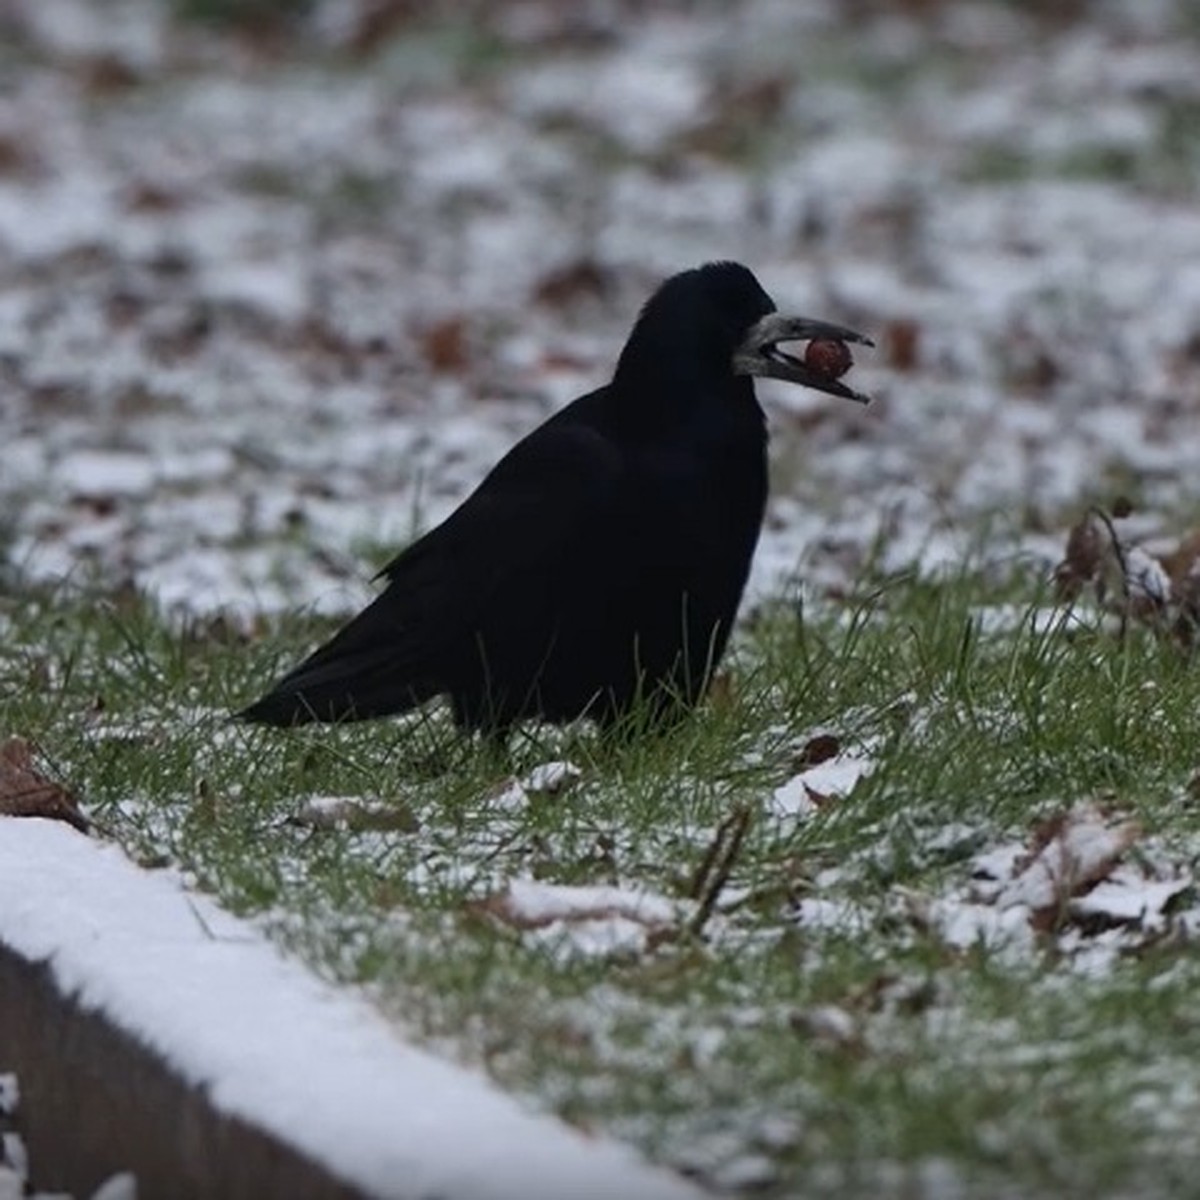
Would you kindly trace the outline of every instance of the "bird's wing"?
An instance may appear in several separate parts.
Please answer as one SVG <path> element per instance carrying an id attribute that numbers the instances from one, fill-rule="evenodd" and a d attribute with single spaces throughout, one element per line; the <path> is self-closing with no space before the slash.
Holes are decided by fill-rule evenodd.
<path id="1" fill-rule="evenodd" d="M 442 690 L 438 667 L 463 641 L 501 590 L 504 605 L 520 605 L 520 575 L 552 570 L 560 551 L 596 520 L 603 521 L 619 502 L 622 459 L 619 449 L 591 424 L 566 419 L 568 409 L 515 446 L 451 516 L 398 555 L 379 574 L 389 585 L 369 606 L 276 686 L 294 693 L 365 674 L 407 685 L 417 701 Z"/>

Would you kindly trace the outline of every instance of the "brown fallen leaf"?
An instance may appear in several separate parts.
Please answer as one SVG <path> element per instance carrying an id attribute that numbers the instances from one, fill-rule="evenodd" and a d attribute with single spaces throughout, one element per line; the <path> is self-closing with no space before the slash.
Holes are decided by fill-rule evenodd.
<path id="1" fill-rule="evenodd" d="M 826 733 L 812 736 L 794 757 L 791 765 L 793 770 L 802 771 L 837 757 L 841 752 L 841 742 L 835 735 Z"/>
<path id="2" fill-rule="evenodd" d="M 534 299 L 539 304 L 560 308 L 579 298 L 603 298 L 611 294 L 615 287 L 616 278 L 611 269 L 589 257 L 583 257 L 564 264 L 541 278 L 534 287 Z"/>
<path id="3" fill-rule="evenodd" d="M 1117 867 L 1112 873 L 1084 895 L 1072 898 L 1068 905 L 1071 923 L 1087 937 L 1114 929 L 1144 932 L 1149 938 L 1134 945 L 1150 946 L 1170 929 L 1172 916 L 1193 891 L 1193 881 L 1188 875 L 1180 874 L 1164 879 L 1149 879 L 1135 866 L 1127 863 Z"/>
<path id="4" fill-rule="evenodd" d="M 1087 584 L 1101 585 L 1103 567 L 1111 545 L 1108 530 L 1090 509 L 1069 531 L 1064 558 L 1055 570 L 1054 577 L 1059 602 L 1068 602 L 1076 599 Z"/>
<path id="5" fill-rule="evenodd" d="M 96 54 L 77 61 L 75 67 L 81 85 L 88 92 L 97 97 L 104 98 L 125 92 L 137 86 L 142 80 L 142 72 L 131 62 L 115 54 Z"/>
<path id="6" fill-rule="evenodd" d="M 174 212 L 184 207 L 187 202 L 187 195 L 179 190 L 171 188 L 151 179 L 138 179 L 127 187 L 122 198 L 126 209 L 131 212 L 156 214 Z"/>
<path id="7" fill-rule="evenodd" d="M 1133 506 L 1124 498 L 1116 499 L 1109 510 L 1097 506 L 1090 509 L 1069 531 L 1064 559 L 1055 567 L 1054 578 L 1058 602 L 1068 604 L 1076 600 L 1085 588 L 1090 587 L 1099 606 L 1120 618 L 1120 633 L 1123 637 L 1131 619 L 1161 635 L 1173 633 L 1186 648 L 1200 605 L 1192 605 L 1189 572 L 1196 568 L 1195 598 L 1200 603 L 1200 568 L 1193 567 L 1200 546 L 1193 548 L 1186 539 L 1172 555 L 1153 553 L 1141 545 L 1127 543 L 1118 533 L 1114 522 L 1130 515 Z"/>
<path id="8" fill-rule="evenodd" d="M 454 315 L 445 318 L 427 327 L 421 337 L 422 350 L 427 361 L 435 371 L 449 373 L 462 371 L 468 363 L 467 329 L 465 320 L 462 316 Z"/>
<path id="9" fill-rule="evenodd" d="M 41 157 L 32 142 L 11 132 L 0 133 L 0 176 L 35 176 L 42 171 Z"/>
<path id="10" fill-rule="evenodd" d="M 1195 574 L 1200 566 L 1200 530 L 1196 530 L 1184 537 L 1175 550 L 1161 556 L 1162 564 L 1170 577 L 1173 584 L 1179 585 Z"/>
<path id="11" fill-rule="evenodd" d="M 912 371 L 918 363 L 920 354 L 920 326 L 914 319 L 898 318 L 889 322 L 885 328 L 884 341 L 887 362 L 890 367 L 899 371 Z"/>
<path id="12" fill-rule="evenodd" d="M 1039 824 L 1035 829 L 1029 854 L 1014 864 L 1015 871 L 996 896 L 997 907 L 1004 908 L 1019 904 L 1030 909 L 1030 923 L 1037 930 L 1047 932 L 1059 929 L 1068 917 L 1068 904 L 1074 898 L 1084 895 L 1109 876 L 1141 834 L 1138 822 L 1109 816 L 1095 806 L 1080 805 Z"/>
<path id="13" fill-rule="evenodd" d="M 19 737 L 11 737 L 0 743 L 0 816 L 35 817 L 65 821 L 81 832 L 88 833 L 89 823 L 80 811 L 77 798 L 60 785 L 47 778 L 33 767 L 33 749 L 28 741 Z"/>
<path id="14" fill-rule="evenodd" d="M 1163 556 L 1162 561 L 1170 579 L 1176 603 L 1176 614 L 1173 632 L 1183 649 L 1192 649 L 1200 635 L 1200 529 L 1185 537 L 1173 553 Z"/>

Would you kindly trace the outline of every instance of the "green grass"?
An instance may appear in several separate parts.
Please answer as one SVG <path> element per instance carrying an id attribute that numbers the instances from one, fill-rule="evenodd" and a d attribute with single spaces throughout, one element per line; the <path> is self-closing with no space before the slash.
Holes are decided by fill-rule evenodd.
<path id="1" fill-rule="evenodd" d="M 181 18 L 217 26 L 251 29 L 282 25 L 300 20 L 309 13 L 313 6 L 313 0 L 172 0 L 172 7 Z"/>
<path id="2" fill-rule="evenodd" d="M 1200 964 L 1184 933 L 1128 941 L 1101 971 L 1087 971 L 1065 941 L 1052 937 L 1021 953 L 950 945 L 920 913 L 925 902 L 966 886 L 976 851 L 1026 837 L 1036 821 L 1088 799 L 1140 820 L 1145 845 L 1187 870 L 1200 852 L 1200 809 L 1187 785 L 1200 762 L 1200 670 L 1173 649 L 1136 630 L 1122 642 L 1101 631 L 983 633 L 977 613 L 995 600 L 994 584 L 969 574 L 942 585 L 886 580 L 867 597 L 800 620 L 783 604 L 750 620 L 731 664 L 729 693 L 666 736 L 606 741 L 588 730 L 527 730 L 507 762 L 459 738 L 440 711 L 402 722 L 289 732 L 242 728 L 225 717 L 331 627 L 315 618 L 268 623 L 247 638 L 220 621 L 168 628 L 138 596 L 16 590 L 0 601 L 0 732 L 35 740 L 52 770 L 81 793 L 99 827 L 147 864 L 176 863 L 233 910 L 253 915 L 325 975 L 369 983 L 381 1006 L 426 1038 L 585 1127 L 616 1131 L 661 1158 L 757 1195 L 970 1195 L 1189 1195 L 1200 1155 L 1193 1133 L 1200 1116 Z M 475 905 L 514 878 L 631 885 L 682 898 L 723 821 L 742 806 L 754 816 L 716 915 L 697 938 L 682 927 L 650 949 L 589 958 L 486 917 Z M 764 806 L 818 728 L 870 753 L 876 768 L 851 794 L 802 822 L 772 818 Z M 329 794 L 381 801 L 395 810 L 393 829 L 312 829 L 291 821 L 306 797 Z M 495 802 L 507 776 L 564 757 L 584 772 L 572 789 L 513 810 Z M 798 924 L 795 905 L 805 897 L 845 903 L 859 923 Z M 1031 608 L 1045 599 L 1019 577 L 1002 589 L 1005 602 Z M 841 1027 L 822 1020 L 826 1005 L 841 1012 Z"/>

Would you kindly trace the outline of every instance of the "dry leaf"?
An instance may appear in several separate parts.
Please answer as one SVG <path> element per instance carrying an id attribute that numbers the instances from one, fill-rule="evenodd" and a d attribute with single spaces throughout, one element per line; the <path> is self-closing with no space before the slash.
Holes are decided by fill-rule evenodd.
<path id="1" fill-rule="evenodd" d="M 1173 634 L 1186 650 L 1195 645 L 1200 628 L 1200 531 L 1195 531 L 1184 539 L 1173 553 L 1163 556 L 1162 563 L 1171 581 L 1176 604 L 1176 614 Z"/>
<path id="2" fill-rule="evenodd" d="M 612 270 L 591 258 L 586 257 L 575 260 L 550 272 L 539 280 L 534 289 L 534 298 L 537 303 L 560 308 L 581 297 L 593 297 L 604 298 L 613 292 L 616 278 Z"/>
<path id="3" fill-rule="evenodd" d="M 1021 906 L 1030 909 L 1030 922 L 1037 929 L 1048 931 L 1059 928 L 1068 915 L 1068 901 L 1084 894 L 1111 874 L 1124 854 L 1140 835 L 1140 827 L 1132 820 L 1113 821 L 1093 806 L 1082 805 L 1040 824 L 1035 830 L 1030 854 L 1014 863 L 1015 874 L 996 894 L 995 902 L 998 908 Z"/>
<path id="4" fill-rule="evenodd" d="M 1138 856 L 1126 853 L 1142 836 L 1137 822 L 1089 804 L 1081 804 L 1037 824 L 1027 847 L 1009 843 L 975 857 L 970 889 L 965 897 L 934 902 L 929 908 L 930 923 L 954 946 L 967 947 L 980 942 L 1003 942 L 1032 933 L 1056 936 L 1058 948 L 1073 954 L 1102 932 L 1120 930 L 1121 941 L 1107 940 L 1105 950 L 1124 953 L 1154 944 L 1172 929 L 1181 898 L 1192 895 L 1194 884 L 1190 868 L 1156 854 L 1151 843 Z"/>
<path id="5" fill-rule="evenodd" d="M 0 816 L 35 817 L 65 821 L 82 832 L 88 832 L 89 823 L 79 810 L 78 801 L 72 794 L 40 773 L 33 765 L 33 748 L 24 738 L 10 737 L 0 744 Z"/>
<path id="6" fill-rule="evenodd" d="M 1162 556 L 1161 561 L 1173 584 L 1180 586 L 1188 579 L 1196 576 L 1200 570 L 1200 530 L 1196 530 L 1184 538 L 1175 550 Z"/>
<path id="7" fill-rule="evenodd" d="M 1136 870 L 1123 864 L 1085 894 L 1070 899 L 1069 914 L 1072 923 L 1088 934 L 1094 935 L 1109 929 L 1121 927 L 1149 930 L 1158 930 L 1164 928 L 1180 897 L 1191 891 L 1192 881 L 1187 877 L 1177 877 L 1161 880 L 1146 879 Z"/>
<path id="8" fill-rule="evenodd" d="M 913 370 L 918 363 L 920 347 L 920 327 L 916 321 L 911 319 L 895 319 L 888 323 L 884 332 L 884 341 L 887 363 L 894 370 L 907 372 Z"/>
<path id="9" fill-rule="evenodd" d="M 793 759 L 792 768 L 797 771 L 802 771 L 837 757 L 841 752 L 841 741 L 833 734 L 819 734 L 810 738 Z"/>
<path id="10" fill-rule="evenodd" d="M 1172 634 L 1184 648 L 1191 646 L 1200 622 L 1200 532 L 1190 535 L 1170 554 L 1155 554 L 1140 545 L 1125 545 L 1117 533 L 1113 521 L 1129 515 L 1133 508 L 1127 499 L 1117 498 L 1110 512 L 1092 507 L 1069 532 L 1065 556 L 1053 573 L 1059 601 L 1069 604 L 1089 585 L 1100 605 L 1120 618 L 1122 634 L 1130 618 L 1163 635 Z"/>
<path id="11" fill-rule="evenodd" d="M 1077 598 L 1087 584 L 1099 584 L 1102 569 L 1110 544 L 1108 531 L 1090 510 L 1069 532 L 1064 559 L 1055 570 L 1054 577 L 1058 597 L 1061 602 L 1068 602 Z"/>
<path id="12" fill-rule="evenodd" d="M 441 372 L 459 372 L 467 365 L 468 357 L 465 319 L 461 316 L 450 316 L 426 328 L 421 336 L 422 348 L 426 359 L 434 370 Z"/>

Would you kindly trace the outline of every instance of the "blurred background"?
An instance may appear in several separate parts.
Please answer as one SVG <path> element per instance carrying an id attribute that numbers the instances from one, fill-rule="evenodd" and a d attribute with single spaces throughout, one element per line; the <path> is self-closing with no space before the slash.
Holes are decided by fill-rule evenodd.
<path id="1" fill-rule="evenodd" d="M 844 593 L 867 571 L 934 574 L 971 565 L 1046 574 L 1082 506 L 1126 497 L 1140 531 L 1178 537 L 1200 518 L 1200 7 L 1198 0 L 1060 0 L 1036 5 L 995 0 L 422 3 L 387 0 L 1 0 L 0 8 L 0 559 L 6 580 L 63 578 L 150 589 L 169 610 L 352 609 L 380 557 L 447 513 L 514 439 L 574 396 L 606 381 L 638 308 L 662 276 L 716 257 L 746 261 L 782 308 L 853 324 L 877 337 L 851 378 L 877 399 L 869 409 L 766 384 L 773 436 L 773 501 L 752 585 L 759 597 L 802 586 L 816 596 Z"/>

